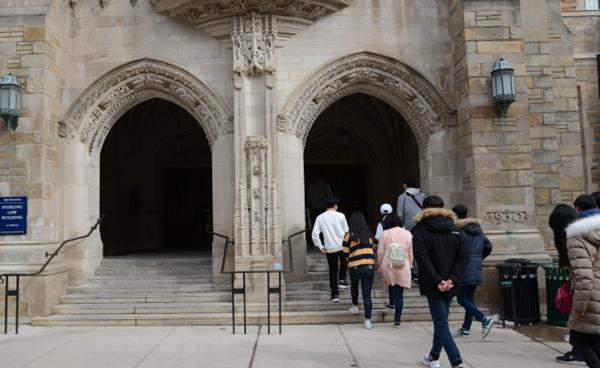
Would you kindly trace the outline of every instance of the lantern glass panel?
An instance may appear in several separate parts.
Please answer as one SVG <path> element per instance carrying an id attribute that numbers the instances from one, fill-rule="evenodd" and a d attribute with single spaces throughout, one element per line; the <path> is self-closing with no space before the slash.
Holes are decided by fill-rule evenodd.
<path id="1" fill-rule="evenodd" d="M 16 95 L 16 111 L 19 116 L 21 112 L 21 94 L 19 90 Z"/>
<path id="2" fill-rule="evenodd" d="M 10 89 L 9 105 L 9 109 L 14 113 L 16 111 L 17 107 L 17 96 L 18 92 L 16 88 L 14 88 L 14 87 Z"/>
<path id="3" fill-rule="evenodd" d="M 7 88 L 4 88 L 0 87 L 0 111 L 6 111 L 9 107 L 9 92 Z"/>
<path id="4" fill-rule="evenodd" d="M 502 75 L 503 92 L 502 94 L 506 95 L 510 95 L 514 94 L 512 92 L 513 89 L 512 86 L 511 75 L 507 73 L 506 73 Z"/>
<path id="5" fill-rule="evenodd" d="M 502 94 L 501 77 L 499 74 L 496 74 L 493 78 L 493 86 L 494 88 L 493 93 L 493 97 L 497 97 L 501 95 Z"/>

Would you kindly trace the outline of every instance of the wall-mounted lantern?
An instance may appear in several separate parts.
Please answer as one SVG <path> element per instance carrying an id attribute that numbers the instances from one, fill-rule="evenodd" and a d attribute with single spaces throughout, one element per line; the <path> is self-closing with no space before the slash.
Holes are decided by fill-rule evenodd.
<path id="1" fill-rule="evenodd" d="M 502 58 L 494 64 L 491 72 L 492 78 L 493 99 L 499 113 L 506 117 L 507 110 L 512 103 L 516 101 L 516 95 L 514 75 L 514 69 L 510 63 Z"/>
<path id="2" fill-rule="evenodd" d="M 16 76 L 9 74 L 0 81 L 0 118 L 2 118 L 6 124 L 8 129 L 15 131 L 18 124 L 18 118 L 21 112 L 21 86 Z"/>

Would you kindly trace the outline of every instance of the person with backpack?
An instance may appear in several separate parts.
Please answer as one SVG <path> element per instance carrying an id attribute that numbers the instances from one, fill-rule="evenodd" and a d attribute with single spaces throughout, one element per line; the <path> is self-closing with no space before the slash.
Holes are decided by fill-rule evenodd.
<path id="1" fill-rule="evenodd" d="M 410 232 L 415 225 L 413 221 L 414 217 L 423 209 L 423 201 L 427 195 L 422 192 L 420 188 L 417 188 L 417 183 L 415 179 L 411 178 L 408 178 L 403 181 L 402 185 L 403 193 L 398 197 L 396 210 L 397 214 L 403 221 L 403 227 Z"/>
<path id="2" fill-rule="evenodd" d="M 405 288 L 411 288 L 411 270 L 413 261 L 412 238 L 412 234 L 402 227 L 402 220 L 395 214 L 393 213 L 388 215 L 384 221 L 384 230 L 380 239 L 377 252 L 378 260 L 378 270 L 388 288 L 391 288 L 391 294 L 395 311 L 394 318 L 394 327 L 399 328 L 401 325 L 401 318 L 403 307 L 403 296 Z"/>
<path id="3" fill-rule="evenodd" d="M 421 363 L 427 367 L 440 368 L 439 359 L 443 347 L 453 368 L 464 368 L 461 356 L 449 328 L 448 319 L 452 299 L 459 294 L 459 286 L 468 262 L 468 255 L 463 235 L 454 223 L 456 216 L 453 211 L 444 208 L 444 202 L 439 196 L 431 195 L 423 200 L 424 210 L 415 217 L 416 226 L 412 229 L 414 257 L 420 268 L 418 284 L 421 294 L 426 296 L 434 326 L 433 343 L 430 352 L 422 358 Z"/>
<path id="4" fill-rule="evenodd" d="M 373 242 L 373 236 L 366 222 L 364 215 L 360 212 L 353 212 L 350 217 L 349 222 L 349 232 L 345 235 L 343 243 L 343 250 L 347 258 L 348 266 L 350 272 L 352 305 L 349 310 L 354 314 L 359 314 L 358 297 L 358 288 L 360 283 L 365 311 L 364 324 L 365 328 L 369 330 L 372 328 L 372 301 L 371 294 L 374 278 L 375 258 L 375 254 Z"/>
<path id="5" fill-rule="evenodd" d="M 463 325 L 458 331 L 458 336 L 469 337 L 473 318 L 482 323 L 482 338 L 487 337 L 493 327 L 495 320 L 493 316 L 485 316 L 477 307 L 475 303 L 475 293 L 478 286 L 482 284 L 483 280 L 482 271 L 482 261 L 492 252 L 492 244 L 482 231 L 481 222 L 475 218 L 468 218 L 468 210 L 466 206 L 459 204 L 452 209 L 459 219 L 455 223 L 464 233 L 466 244 L 468 249 L 469 259 L 464 276 L 460 284 L 460 293 L 458 297 L 458 302 L 465 310 L 465 315 Z"/>
<path id="6" fill-rule="evenodd" d="M 572 298 L 572 307 L 568 322 L 568 326 L 570 330 L 570 341 L 577 353 L 581 355 L 588 366 L 595 368 L 600 367 L 600 246 L 600 215 L 591 211 L 587 217 L 576 199 L 575 207 L 581 211 L 579 219 L 568 226 L 566 230 L 567 242 L 567 250 L 571 274 Z"/>
<path id="7" fill-rule="evenodd" d="M 423 208 L 423 202 L 426 196 L 417 185 L 415 178 L 405 178 L 402 184 L 403 193 L 398 197 L 396 210 L 398 215 L 403 221 L 404 228 L 409 231 L 411 231 L 415 225 L 414 218 Z M 412 277 L 416 282 L 418 278 L 418 264 L 414 263 L 412 270 Z"/>
<path id="8" fill-rule="evenodd" d="M 383 233 L 384 229 L 383 225 L 388 215 L 392 213 L 393 209 L 391 205 L 387 203 L 385 203 L 380 206 L 380 212 L 382 216 L 382 220 L 378 224 L 376 229 L 375 238 L 376 242 L 379 242 Z M 389 309 L 395 309 L 393 295 L 392 286 L 388 284 L 388 291 L 389 303 L 385 303 L 385 307 Z"/>

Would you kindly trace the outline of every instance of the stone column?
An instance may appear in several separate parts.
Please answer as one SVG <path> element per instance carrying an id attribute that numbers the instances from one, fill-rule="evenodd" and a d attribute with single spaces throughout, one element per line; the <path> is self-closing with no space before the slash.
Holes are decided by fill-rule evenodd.
<path id="1" fill-rule="evenodd" d="M 524 29 L 523 24 L 538 24 L 533 18 L 544 17 L 545 1 L 523 0 L 519 2 L 511 1 L 482 2 L 452 1 L 451 27 L 455 44 L 455 74 L 458 114 L 458 136 L 461 155 L 465 165 L 463 180 L 464 189 L 463 202 L 471 209 L 471 214 L 483 220 L 485 229 L 495 248 L 489 261 L 496 262 L 511 258 L 525 258 L 537 261 L 550 259 L 544 250 L 543 240 L 537 228 L 535 200 L 534 167 L 530 129 L 530 109 L 536 108 L 532 101 L 532 91 L 529 87 L 530 64 L 541 57 L 525 54 L 524 35 L 535 30 L 529 28 Z M 490 71 L 493 63 L 502 56 L 514 66 L 517 100 L 510 108 L 506 118 L 499 116 L 492 100 Z M 535 14 L 526 10 L 533 7 L 532 1 L 537 1 Z M 540 35 L 545 29 L 541 26 L 534 31 Z"/>
<path id="2" fill-rule="evenodd" d="M 281 267 L 281 239 L 276 201 L 275 177 L 273 173 L 273 154 L 274 134 L 276 130 L 276 107 L 274 103 L 275 42 L 277 35 L 272 14 L 260 14 L 251 12 L 234 17 L 232 34 L 234 66 L 235 151 L 236 163 L 235 173 L 236 185 L 235 218 L 236 270 L 257 270 L 276 269 Z M 261 300 L 267 286 L 264 278 L 257 275 L 250 281 L 251 299 Z"/>
<path id="3" fill-rule="evenodd" d="M 0 237 L 0 272 L 37 272 L 46 260 L 45 252 L 53 251 L 63 239 L 60 211 L 61 196 L 58 187 L 59 144 L 56 134 L 56 123 L 59 115 L 62 38 L 62 2 L 49 2 L 43 6 L 20 0 L 11 2 L 11 7 L 19 9 L 19 17 L 5 12 L 0 17 L 0 50 L 0 76 L 12 73 L 18 77 L 23 87 L 22 108 L 19 124 L 15 132 L 6 131 L 2 122 L 0 130 L 0 196 L 26 196 L 28 200 L 28 223 L 26 235 Z M 55 303 L 66 285 L 67 279 L 66 269 L 61 256 L 39 277 L 22 279 L 21 283 L 22 311 L 32 315 L 49 315 L 51 305 Z M 15 301 L 11 297 L 9 306 L 11 315 Z M 5 307 L 1 302 L 0 312 Z"/>

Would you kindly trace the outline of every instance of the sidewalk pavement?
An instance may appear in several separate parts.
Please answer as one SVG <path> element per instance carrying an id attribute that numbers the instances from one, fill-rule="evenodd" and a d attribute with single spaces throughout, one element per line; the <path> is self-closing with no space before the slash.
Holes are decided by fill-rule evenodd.
<path id="1" fill-rule="evenodd" d="M 375 324 L 372 330 L 366 331 L 361 324 L 333 325 L 283 326 L 283 335 L 277 335 L 277 328 L 272 328 L 272 335 L 267 335 L 266 327 L 249 327 L 247 335 L 232 335 L 230 327 L 56 327 L 49 328 L 22 326 L 19 335 L 0 335 L 0 367 L 5 368 L 122 368 L 251 367 L 269 368 L 324 367 L 356 368 L 379 367 L 419 367 L 418 359 L 430 349 L 432 334 L 432 323 L 404 323 L 400 329 L 395 329 L 389 324 Z M 480 339 L 480 329 L 474 325 L 470 338 L 456 338 L 466 367 L 487 368 L 513 367 L 542 368 L 557 366 L 554 357 L 569 349 L 569 344 L 562 342 L 550 342 L 528 337 L 512 330 L 495 328 L 485 340 Z M 444 352 L 441 359 L 442 367 L 450 367 Z M 460 324 L 452 324 L 452 330 L 457 330 Z"/>

